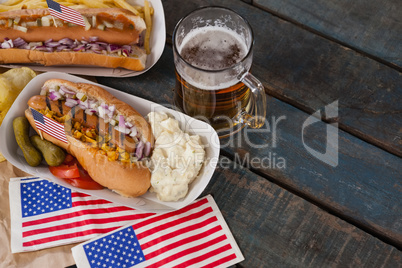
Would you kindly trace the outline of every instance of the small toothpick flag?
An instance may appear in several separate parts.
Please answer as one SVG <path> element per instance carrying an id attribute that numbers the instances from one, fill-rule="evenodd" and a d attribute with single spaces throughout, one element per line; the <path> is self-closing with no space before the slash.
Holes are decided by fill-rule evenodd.
<path id="1" fill-rule="evenodd" d="M 35 123 L 36 128 L 65 143 L 68 143 L 65 132 L 64 125 L 55 121 L 51 119 L 32 108 L 31 109 L 31 110 Z"/>
<path id="2" fill-rule="evenodd" d="M 47 0 L 48 8 L 51 15 L 65 21 L 85 27 L 85 23 L 83 18 L 81 14 L 77 11 L 73 9 L 66 6 L 60 4 L 52 0 Z"/>

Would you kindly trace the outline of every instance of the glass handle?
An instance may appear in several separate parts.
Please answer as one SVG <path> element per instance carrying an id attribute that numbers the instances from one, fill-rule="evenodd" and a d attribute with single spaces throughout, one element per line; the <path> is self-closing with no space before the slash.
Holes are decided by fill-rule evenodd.
<path id="1" fill-rule="evenodd" d="M 266 116 L 266 96 L 264 88 L 261 82 L 249 72 L 246 72 L 240 79 L 246 86 L 250 88 L 254 98 L 254 105 L 253 114 L 249 114 L 247 113 L 242 115 L 242 121 L 252 128 L 260 128 L 264 125 Z"/>

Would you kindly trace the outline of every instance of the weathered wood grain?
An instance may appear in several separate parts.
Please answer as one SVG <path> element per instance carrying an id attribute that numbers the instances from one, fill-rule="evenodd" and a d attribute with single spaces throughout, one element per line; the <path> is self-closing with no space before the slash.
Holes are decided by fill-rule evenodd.
<path id="1" fill-rule="evenodd" d="M 387 240 L 402 248 L 402 201 L 401 196 L 402 190 L 401 159 L 353 136 L 321 121 L 303 127 L 311 116 L 274 98 L 268 97 L 268 122 L 262 130 L 252 130 L 247 128 L 233 137 L 221 140 L 223 151 L 243 165 L 268 177 L 273 181 L 286 188 L 296 192 L 328 210 L 349 220 L 358 226 Z M 317 158 L 310 150 L 323 154 Z M 334 145 L 333 152 L 331 146 L 327 146 L 327 139 Z"/>
<path id="2" fill-rule="evenodd" d="M 402 4 L 399 0 L 379 1 L 371 1 L 357 0 L 353 1 L 343 0 L 309 0 L 305 1 L 289 0 L 280 1 L 270 0 L 254 0 L 253 4 L 290 21 L 298 23 L 317 32 L 333 40 L 335 40 L 351 48 L 364 53 L 396 67 L 402 68 L 402 27 L 401 12 Z"/>
<path id="3" fill-rule="evenodd" d="M 325 38 L 319 36 L 295 25 L 240 1 L 219 0 L 215 1 L 203 0 L 198 1 L 192 0 L 179 4 L 174 0 L 164 0 L 163 4 L 167 15 L 166 25 L 168 34 L 172 34 L 174 26 L 181 17 L 197 7 L 217 4 L 234 9 L 246 18 L 252 26 L 255 34 L 254 59 L 252 71 L 261 81 L 265 86 L 267 93 L 309 113 L 314 113 L 317 109 L 339 99 L 339 127 L 346 131 L 399 156 L 402 156 L 402 131 L 400 127 L 402 120 L 402 80 L 400 72 Z M 390 30 L 390 35 L 395 31 Z"/>
<path id="4" fill-rule="evenodd" d="M 239 133 L 231 139 L 222 139 L 222 153 L 237 161 L 281 185 L 315 202 L 326 209 L 340 216 L 396 245 L 402 246 L 402 221 L 401 206 L 402 178 L 400 173 L 401 163 L 399 158 L 365 142 L 343 131 L 339 131 L 339 165 L 334 168 L 322 162 L 311 155 L 303 145 L 302 134 L 302 126 L 310 115 L 292 106 L 269 96 L 267 110 L 268 122 L 264 129 Z M 174 75 L 173 54 L 170 46 L 166 46 L 160 61 L 144 75 L 124 79 L 97 77 L 98 82 L 132 94 L 167 106 L 172 105 L 172 101 L 175 79 Z M 325 152 L 326 123 L 320 122 L 305 128 L 304 136 L 306 145 L 320 152 Z M 272 120 L 277 121 L 276 139 L 274 144 Z M 276 168 L 282 158 L 285 163 L 285 168 Z"/>
<path id="5" fill-rule="evenodd" d="M 203 194 L 211 194 L 216 201 L 237 242 L 245 257 L 245 261 L 240 263 L 240 267 L 399 267 L 401 263 L 402 253 L 395 248 L 384 243 L 352 225 L 326 212 L 305 200 L 256 175 L 225 157 L 221 157 L 216 171 L 210 183 Z"/>

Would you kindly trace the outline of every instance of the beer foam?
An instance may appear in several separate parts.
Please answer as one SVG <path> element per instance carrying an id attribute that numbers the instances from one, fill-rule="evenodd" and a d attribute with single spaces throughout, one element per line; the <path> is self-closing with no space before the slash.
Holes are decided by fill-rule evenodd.
<path id="1" fill-rule="evenodd" d="M 191 31 L 185 36 L 178 50 L 181 56 L 189 63 L 194 66 L 204 70 L 222 70 L 234 65 L 243 59 L 247 53 L 247 47 L 242 37 L 235 32 L 227 28 L 216 26 L 206 26 L 208 27 L 198 28 Z M 235 74 L 230 75 L 229 72 L 215 74 L 210 72 L 204 73 L 191 68 L 182 66 L 182 69 L 178 68 L 179 72 L 184 79 L 195 86 L 202 89 L 215 90 L 231 86 L 239 82 Z"/>

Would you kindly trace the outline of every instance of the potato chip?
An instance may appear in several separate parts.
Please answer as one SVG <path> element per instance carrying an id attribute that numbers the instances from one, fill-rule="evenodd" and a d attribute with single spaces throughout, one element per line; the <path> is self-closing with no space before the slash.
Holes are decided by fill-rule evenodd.
<path id="1" fill-rule="evenodd" d="M 35 77 L 36 73 L 31 69 L 27 67 L 20 67 L 22 68 L 17 68 L 11 69 L 2 74 L 1 76 L 5 78 L 11 82 L 13 89 L 14 90 L 18 91 L 18 95 L 19 94 L 29 81 Z"/>
<path id="2" fill-rule="evenodd" d="M 25 67 L 19 68 L 11 69 L 0 75 L 0 126 L 6 114 L 21 91 L 27 85 L 30 80 L 36 76 L 36 73 L 32 69 Z M 6 159 L 0 154 L 0 163 Z"/>
<path id="3" fill-rule="evenodd" d="M 5 110 L 10 107 L 16 97 L 17 94 L 14 91 L 12 87 L 12 85 L 10 81 L 0 75 L 0 112 L 4 111 Z"/>
<path id="4" fill-rule="evenodd" d="M 15 99 L 22 90 L 30 80 L 36 76 L 36 73 L 32 69 L 25 67 L 17 68 L 11 69 L 0 75 L 0 112 L 4 111 L 11 106 Z"/>

